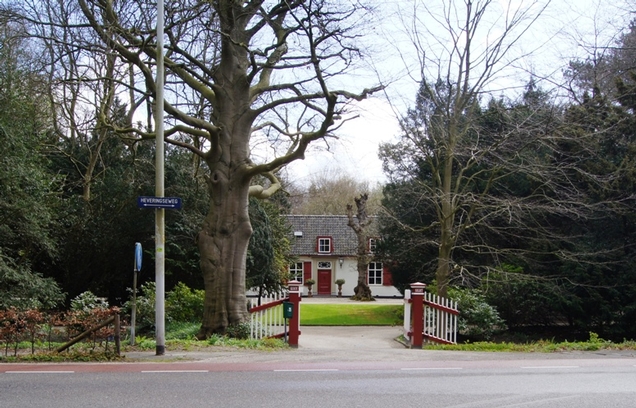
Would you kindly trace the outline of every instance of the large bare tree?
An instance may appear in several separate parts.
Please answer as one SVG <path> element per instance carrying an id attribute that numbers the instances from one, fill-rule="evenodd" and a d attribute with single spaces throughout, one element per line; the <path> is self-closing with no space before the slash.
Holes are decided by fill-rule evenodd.
<path id="1" fill-rule="evenodd" d="M 415 66 L 420 85 L 414 106 L 402 119 L 403 134 L 399 143 L 383 145 L 382 151 L 391 186 L 384 191 L 391 211 L 388 225 L 397 227 L 392 242 L 394 248 L 402 246 L 404 252 L 418 253 L 409 260 L 427 257 L 426 268 L 434 272 L 439 295 L 445 296 L 451 281 L 475 287 L 483 276 L 514 275 L 510 266 L 549 270 L 556 261 L 589 262 L 595 254 L 576 246 L 576 226 L 597 218 L 605 204 L 593 200 L 594 191 L 613 191 L 617 174 L 590 171 L 590 163 L 603 162 L 599 142 L 602 132 L 577 124 L 586 122 L 560 106 L 531 79 L 525 83 L 521 97 L 513 101 L 517 95 L 512 78 L 519 74 L 519 67 L 528 55 L 517 47 L 549 3 L 537 1 L 446 0 L 433 4 L 418 4 L 411 11 L 410 38 L 419 58 Z M 533 273 L 528 270 L 516 277 L 523 279 Z"/>
<path id="2" fill-rule="evenodd" d="M 437 247 L 436 277 L 439 293 L 445 297 L 452 271 L 462 269 L 452 261 L 452 253 L 461 237 L 477 224 L 508 210 L 513 204 L 500 202 L 491 206 L 487 199 L 490 189 L 504 174 L 486 163 L 506 151 L 521 150 L 526 143 L 520 133 L 513 130 L 502 133 L 495 141 L 481 137 L 472 115 L 482 96 L 507 86 L 506 75 L 510 73 L 512 66 L 523 57 L 515 48 L 546 7 L 546 2 L 533 1 L 443 0 L 435 3 L 412 2 L 412 8 L 402 14 L 416 60 L 414 74 L 420 85 L 416 103 L 420 112 L 411 111 L 402 122 L 405 137 L 396 145 L 384 147 L 383 156 L 387 159 L 388 167 L 395 166 L 393 176 L 406 173 L 412 176 L 423 162 L 430 170 L 429 182 L 422 184 L 426 194 L 420 199 L 428 202 L 434 215 L 426 230 L 435 231 L 436 236 L 432 241 Z M 395 154 L 396 147 L 402 150 L 397 160 Z M 473 189 L 478 180 L 481 185 L 479 190 Z M 405 60 L 410 57 L 403 50 Z"/>
<path id="3" fill-rule="evenodd" d="M 165 17 L 165 101 L 156 101 L 156 4 L 140 0 L 71 0 L 75 11 L 65 18 L 51 17 L 42 8 L 56 8 L 56 0 L 27 1 L 22 5 L 22 14 L 40 27 L 60 27 L 67 37 L 57 36 L 54 42 L 70 47 L 68 52 L 89 51 L 97 57 L 114 58 L 112 71 L 129 75 L 110 75 L 106 70 L 103 77 L 88 76 L 77 80 L 100 82 L 116 81 L 116 94 L 129 104 L 129 118 L 145 118 L 147 103 L 162 103 L 166 114 L 165 142 L 187 149 L 197 156 L 207 173 L 210 207 L 197 239 L 206 294 L 204 317 L 199 336 L 204 337 L 246 320 L 245 267 L 246 252 L 252 230 L 248 215 L 248 197 L 267 198 L 281 187 L 275 172 L 292 161 L 303 158 L 310 143 L 332 136 L 348 100 L 364 98 L 378 88 L 349 91 L 339 86 L 345 82 L 336 78 L 355 65 L 360 55 L 359 40 L 366 17 L 363 6 L 356 1 L 306 0 L 213 0 L 209 1 L 185 0 L 167 2 Z M 103 123 L 132 142 L 156 138 L 150 129 L 134 125 L 130 119 L 129 126 Z M 252 152 L 257 141 L 276 148 L 277 156 L 258 160 L 262 152 Z M 253 184 L 257 176 L 263 176 L 264 185 Z"/>

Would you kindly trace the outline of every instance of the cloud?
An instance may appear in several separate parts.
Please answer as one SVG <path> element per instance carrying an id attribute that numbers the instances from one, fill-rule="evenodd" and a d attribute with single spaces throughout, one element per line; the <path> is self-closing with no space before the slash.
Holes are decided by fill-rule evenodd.
<path id="1" fill-rule="evenodd" d="M 306 159 L 297 161 L 288 166 L 287 170 L 289 179 L 296 184 L 306 185 L 311 182 L 312 175 L 316 175 L 326 171 L 334 171 L 349 175 L 358 181 L 367 181 L 373 184 L 378 182 L 383 183 L 385 179 L 382 169 L 382 163 L 378 157 L 378 151 L 380 143 L 393 142 L 399 131 L 398 122 L 391 108 L 387 102 L 378 98 L 370 98 L 357 103 L 353 107 L 353 113 L 356 117 L 344 123 L 342 127 L 336 132 L 337 140 L 330 139 L 328 145 L 323 142 L 318 142 L 314 149 L 306 155 Z"/>

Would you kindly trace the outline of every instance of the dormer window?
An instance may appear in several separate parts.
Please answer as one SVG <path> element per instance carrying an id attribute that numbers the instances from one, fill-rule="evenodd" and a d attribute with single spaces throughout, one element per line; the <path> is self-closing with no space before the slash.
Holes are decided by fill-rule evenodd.
<path id="1" fill-rule="evenodd" d="M 376 250 L 377 246 L 377 239 L 375 238 L 369 238 L 368 241 L 368 247 L 369 253 L 374 254 Z"/>
<path id="2" fill-rule="evenodd" d="M 318 237 L 317 242 L 317 252 L 320 253 L 329 253 L 333 252 L 332 241 L 331 237 Z"/>

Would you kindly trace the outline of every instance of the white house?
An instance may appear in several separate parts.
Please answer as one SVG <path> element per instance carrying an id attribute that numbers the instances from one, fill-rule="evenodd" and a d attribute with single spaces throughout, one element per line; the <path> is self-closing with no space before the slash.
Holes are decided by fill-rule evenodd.
<path id="1" fill-rule="evenodd" d="M 356 252 L 357 240 L 355 232 L 347 225 L 348 219 L 346 215 L 285 215 L 292 228 L 291 234 L 292 254 L 299 260 L 290 267 L 291 276 L 302 283 L 309 279 L 313 279 L 317 283 L 312 287 L 312 292 L 317 295 L 337 295 L 338 288 L 334 281 L 344 278 L 345 282 L 342 288 L 342 296 L 353 296 L 358 277 Z M 371 289 L 373 296 L 384 297 L 402 297 L 399 291 L 392 285 L 391 276 L 387 268 L 383 267 L 382 263 L 372 260 L 367 267 L 367 282 Z M 368 228 L 369 233 L 368 246 L 369 252 L 372 256 L 377 238 L 375 225 L 372 221 Z"/>

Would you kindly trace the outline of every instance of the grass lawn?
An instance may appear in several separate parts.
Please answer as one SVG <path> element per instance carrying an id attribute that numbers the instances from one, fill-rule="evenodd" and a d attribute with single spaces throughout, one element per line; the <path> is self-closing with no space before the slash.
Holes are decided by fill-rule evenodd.
<path id="1" fill-rule="evenodd" d="M 306 304 L 300 303 L 300 322 L 301 326 L 384 326 L 403 325 L 403 305 L 392 305 L 368 303 L 354 304 Z"/>

